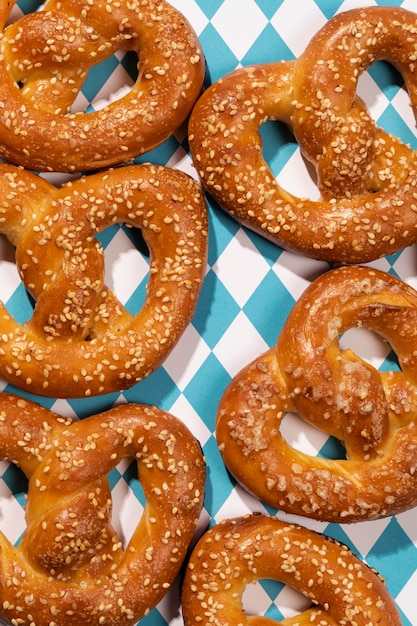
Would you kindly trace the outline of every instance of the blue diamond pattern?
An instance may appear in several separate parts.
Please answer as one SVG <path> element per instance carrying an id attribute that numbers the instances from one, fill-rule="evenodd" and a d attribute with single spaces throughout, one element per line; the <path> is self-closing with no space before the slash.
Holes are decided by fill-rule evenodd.
<path id="1" fill-rule="evenodd" d="M 198 432 L 201 424 L 209 433 L 202 445 L 207 464 L 207 484 L 204 509 L 211 525 L 226 505 L 240 515 L 236 483 L 223 464 L 215 439 L 215 420 L 218 401 L 232 377 L 217 348 L 240 314 L 266 345 L 274 345 L 280 329 L 300 292 L 300 285 L 305 285 L 315 273 L 315 265 L 295 266 L 291 286 L 288 281 L 288 255 L 279 248 L 252 232 L 246 232 L 249 243 L 265 262 L 257 282 L 242 305 L 238 297 L 247 285 L 248 279 L 241 271 L 247 250 L 234 247 L 236 258 L 230 259 L 236 276 L 234 290 L 226 284 L 221 273 L 221 262 L 236 239 L 242 235 L 242 228 L 208 196 L 209 244 L 207 273 L 195 314 L 188 332 L 173 351 L 169 365 L 162 366 L 146 379 L 128 390 L 96 398 L 67 399 L 68 413 L 83 419 L 94 413 L 104 411 L 121 402 L 139 402 L 157 406 L 181 417 L 176 408 L 188 404 L 192 413 L 187 422 Z M 239 0 L 237 11 L 244 11 L 255 3 L 262 13 L 259 32 L 247 45 L 240 59 L 233 53 L 236 34 L 233 22 L 218 32 L 215 17 L 227 0 L 175 0 L 191 23 L 200 23 L 199 39 L 206 56 L 206 87 L 239 66 L 295 58 L 287 36 L 296 28 L 300 36 L 309 29 L 308 9 L 317 8 L 327 20 L 340 10 L 357 4 L 356 0 L 304 0 L 297 6 L 293 0 Z M 417 538 L 406 533 L 399 517 L 394 517 L 382 527 L 371 522 L 364 524 L 363 531 L 369 538 L 370 551 L 363 557 L 385 577 L 390 592 L 397 601 L 405 626 L 417 625 L 417 608 L 401 608 L 401 595 L 417 569 Z M 380 61 L 369 68 L 368 73 L 383 95 L 377 123 L 415 148 L 417 144 L 415 128 L 400 109 L 403 85 L 400 73 L 386 62 Z M 281 173 L 298 148 L 291 131 L 282 122 L 267 122 L 260 128 L 263 144 L 263 153 L 275 177 Z M 104 91 L 119 69 L 134 81 L 137 75 L 137 58 L 134 52 L 116 54 L 91 70 L 81 93 L 92 111 L 91 103 L 100 91 Z M 188 153 L 186 124 L 173 137 L 136 161 L 176 165 L 195 175 Z M 140 622 L 142 626 L 182 626 L 178 595 L 174 591 L 169 608 L 158 606 Z M 9 464 L 1 476 L 0 490 L 11 490 L 19 506 L 24 507 L 27 482 L 20 470 Z M 6 307 L 22 323 L 31 317 L 33 304 L 22 284 L 7 298 Z M 136 465 L 133 461 L 123 471 L 116 466 L 108 477 L 113 490 L 123 481 L 128 483 L 139 502 L 144 503 L 143 491 L 136 476 Z M 105 252 L 122 230 L 146 258 L 148 254 L 138 231 L 115 224 L 97 236 Z M 259 583 L 271 601 L 265 615 L 278 621 L 284 618 L 279 609 L 279 593 L 283 584 L 266 580 Z M 352 533 L 344 525 L 328 524 L 323 532 L 347 545 L 359 555 Z M 125 306 L 132 313 L 138 310 L 145 297 L 147 277 L 139 279 Z M 338 459 L 344 457 L 344 449 L 336 439 L 329 438 L 318 452 L 319 457 Z M 173 364 L 185 361 L 189 358 L 191 371 L 185 384 L 180 389 Z M 385 259 L 389 271 L 402 277 L 402 250 Z M 52 409 L 56 399 L 38 398 L 5 383 L 4 389 L 39 402 Z M 390 353 L 381 366 L 381 370 L 399 369 L 395 353 Z M 39 0 L 18 0 L 19 7 L 26 13 L 40 6 Z M 378 0 L 372 4 L 410 7 L 410 1 Z M 290 22 L 277 19 L 279 10 L 292 8 L 294 17 Z M 277 514 L 271 507 L 260 504 L 254 508 Z M 2 530 L 15 521 L 0 519 Z M 200 339 L 202 345 L 196 345 L 195 336 Z M 410 276 L 416 276 L 414 265 Z M 417 522 L 416 512 L 410 513 Z"/>

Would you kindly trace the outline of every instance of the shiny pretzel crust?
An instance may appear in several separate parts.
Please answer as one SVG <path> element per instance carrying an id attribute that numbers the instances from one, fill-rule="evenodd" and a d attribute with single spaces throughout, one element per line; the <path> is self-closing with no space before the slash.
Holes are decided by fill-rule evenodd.
<path id="1" fill-rule="evenodd" d="M 397 7 L 369 7 L 345 12 L 335 16 L 312 39 L 301 56 L 294 60 L 261 64 L 240 68 L 223 77 L 205 91 L 194 107 L 189 123 L 190 147 L 195 167 L 207 191 L 223 208 L 244 225 L 280 246 L 313 258 L 349 264 L 363 263 L 397 251 L 417 242 L 416 217 L 416 154 L 399 140 L 375 125 L 365 105 L 356 94 L 357 81 L 362 73 L 378 59 L 388 60 L 399 69 L 405 81 L 414 112 L 417 102 L 417 87 L 415 58 L 417 43 L 417 17 L 415 13 Z M 279 120 L 291 128 L 303 154 L 316 168 L 321 199 L 314 200 L 303 198 L 301 187 L 299 197 L 287 192 L 275 178 L 264 158 L 260 127 L 268 120 Z"/>
<path id="2" fill-rule="evenodd" d="M 78 397 L 96 395 L 131 387 L 158 367 L 176 344 L 194 314 L 206 269 L 207 245 L 207 214 L 204 196 L 200 184 L 182 171 L 146 164 L 127 166 L 86 176 L 57 188 L 38 176 L 9 165 L 0 165 L 0 229 L 16 247 L 16 261 L 23 282 L 36 301 L 33 317 L 20 324 L 1 302 L 0 373 L 18 387 L 37 394 L 55 397 Z M 123 223 L 140 229 L 150 253 L 149 277 L 145 299 L 136 314 L 128 311 L 104 283 L 104 251 L 95 236 L 106 227 Z"/>
<path id="3" fill-rule="evenodd" d="M 367 626 L 374 624 L 381 626 L 401 626 L 401 620 L 395 604 L 380 577 L 344 546 L 324 536 L 297 525 L 283 522 L 277 518 L 249 515 L 244 517 L 226 520 L 207 531 L 195 546 L 186 570 L 182 599 L 185 626 L 206 626 L 230 624 L 244 626 L 271 626 L 277 622 L 269 618 L 245 614 L 242 605 L 242 597 L 246 586 L 263 578 L 277 580 L 293 586 L 311 600 L 313 607 L 299 615 L 278 622 L 284 626 L 307 626 L 313 624 L 324 626 L 352 625 Z"/>
<path id="4" fill-rule="evenodd" d="M 62 418 L 37 404 L 3 392 L 0 398 L 0 456 L 18 465 L 29 479 L 26 513 L 27 527 L 17 548 L 0 533 L 0 611 L 14 623 L 29 626 L 78 625 L 127 626 L 135 623 L 152 609 L 168 591 L 178 573 L 196 528 L 204 498 L 205 468 L 200 446 L 180 420 L 157 408 L 138 404 L 120 405 L 108 411 L 74 422 Z M 112 526 L 112 499 L 107 475 L 122 459 L 135 458 L 146 501 L 142 515 L 126 547 Z"/>
<path id="5" fill-rule="evenodd" d="M 164 0 L 131 0 L 125 3 L 114 0 L 48 0 L 39 12 L 30 13 L 4 28 L 0 41 L 0 82 L 2 86 L 2 97 L 0 109 L 0 154 L 9 161 L 33 170 L 48 171 L 80 171 L 95 170 L 132 160 L 162 143 L 184 123 L 201 91 L 205 72 L 205 60 L 196 34 L 183 15 Z M 115 96 L 107 105 L 87 113 L 70 111 L 90 68 L 121 50 L 125 52 L 134 51 L 138 54 L 138 75 L 132 87 L 127 93 Z M 4 7 L 0 17 L 7 20 L 7 12 Z M 2 5 L 13 5 L 16 0 Z"/>
<path id="6" fill-rule="evenodd" d="M 217 414 L 216 437 L 225 464 L 240 483 L 259 498 L 277 509 L 321 520 L 346 523 L 392 515 L 411 508 L 417 504 L 417 364 L 417 292 L 394 276 L 370 268 L 347 266 L 329 272 L 315 280 L 296 303 L 278 337 L 277 344 L 244 368 L 234 377 L 220 400 Z M 346 458 L 333 459 L 311 455 L 290 445 L 281 433 L 282 421 L 287 412 L 294 412 L 305 421 L 342 442 L 346 451 Z M 352 327 L 363 327 L 387 340 L 397 355 L 402 371 L 378 371 L 351 350 L 340 350 L 339 335 Z"/>

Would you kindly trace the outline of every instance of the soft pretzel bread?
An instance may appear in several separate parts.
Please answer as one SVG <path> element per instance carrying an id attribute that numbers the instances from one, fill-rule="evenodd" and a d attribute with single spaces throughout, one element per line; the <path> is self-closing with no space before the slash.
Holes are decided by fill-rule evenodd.
<path id="1" fill-rule="evenodd" d="M 374 7 L 347 11 L 332 18 L 311 41 L 302 55 L 295 60 L 249 66 L 235 70 L 208 88 L 195 105 L 189 123 L 190 147 L 195 166 L 207 191 L 227 211 L 246 226 L 282 247 L 316 258 L 344 263 L 362 263 L 397 251 L 417 241 L 416 220 L 416 155 L 410 148 L 375 125 L 364 104 L 355 93 L 359 76 L 375 61 L 382 58 L 396 65 L 404 78 L 414 111 L 417 104 L 417 82 L 415 76 L 415 56 L 417 43 L 417 17 L 415 13 L 396 7 Z M 292 129 L 303 153 L 317 168 L 320 200 L 295 197 L 278 184 L 263 156 L 260 127 L 267 119 L 283 121 Z"/>
<path id="2" fill-rule="evenodd" d="M 19 546 L 15 547 L 0 532 L 0 610 L 12 623 L 30 626 L 74 626 L 94 624 L 124 626 L 135 623 L 152 609 L 167 592 L 178 573 L 196 528 L 204 497 L 205 466 L 199 444 L 180 420 L 157 408 L 143 405 L 120 405 L 108 411 L 73 423 L 34 403 L 3 392 L 0 398 L 0 455 L 21 467 L 29 479 L 26 513 L 27 526 Z M 146 498 L 143 514 L 125 549 L 111 524 L 112 504 L 107 474 L 123 458 L 136 458 L 139 478 Z"/>
<path id="3" fill-rule="evenodd" d="M 278 623 L 269 618 L 248 615 L 243 611 L 242 597 L 246 586 L 264 578 L 277 580 L 292 586 L 311 600 L 313 607 L 299 615 L 279 621 L 284 626 L 305 626 L 313 624 L 324 626 L 350 625 L 355 626 L 401 626 L 401 621 L 397 608 L 384 583 L 377 573 L 351 553 L 348 548 L 320 534 L 297 525 L 283 522 L 273 517 L 250 515 L 223 521 L 206 532 L 195 546 L 187 566 L 182 594 L 182 603 L 185 626 L 239 625 L 244 626 L 271 626 Z"/>
<path id="4" fill-rule="evenodd" d="M 226 465 L 239 482 L 263 501 L 284 511 L 322 520 L 345 523 L 393 515 L 417 505 L 417 345 L 416 341 L 417 313 L 417 292 L 394 276 L 366 267 L 346 266 L 326 273 L 309 286 L 291 311 L 274 347 L 257 358 L 234 377 L 220 400 L 217 417 L 216 434 L 219 448 Z M 346 449 L 346 460 L 315 457 L 294 448 L 286 441 L 281 431 L 282 421 L 286 412 L 296 412 L 302 419 L 341 441 Z M 363 327 L 385 338 L 396 353 L 402 371 L 378 371 L 350 350 L 340 350 L 339 335 L 353 327 Z"/>
<path id="5" fill-rule="evenodd" d="M 0 166 L 0 229 L 16 247 L 16 260 L 22 280 L 37 302 L 32 318 L 22 325 L 8 313 L 4 305 L 0 303 L 1 334 L 0 339 L 0 373 L 10 382 L 33 393 L 55 397 L 72 397 L 106 393 L 132 386 L 159 366 L 177 342 L 194 313 L 206 268 L 207 242 L 207 217 L 204 196 L 199 183 L 183 172 L 150 164 L 129 166 L 83 177 L 58 188 L 34 174 L 6 164 Z M 145 301 L 136 316 L 130 313 L 104 284 L 103 252 L 94 235 L 118 221 L 140 228 L 150 251 L 150 272 Z"/>
<path id="6" fill-rule="evenodd" d="M 128 161 L 154 148 L 174 133 L 185 120 L 201 91 L 205 70 L 204 58 L 196 34 L 183 15 L 164 0 L 134 0 L 122 3 L 117 0 L 47 0 L 41 10 L 24 16 L 4 29 L 0 41 L 0 82 L 2 86 L 2 100 L 0 108 L 0 154 L 8 160 L 31 169 L 45 171 L 82 171 L 96 169 Z M 87 113 L 69 111 L 91 67 L 109 57 L 119 50 L 136 52 L 139 58 L 137 79 L 129 92 L 98 110 Z"/>

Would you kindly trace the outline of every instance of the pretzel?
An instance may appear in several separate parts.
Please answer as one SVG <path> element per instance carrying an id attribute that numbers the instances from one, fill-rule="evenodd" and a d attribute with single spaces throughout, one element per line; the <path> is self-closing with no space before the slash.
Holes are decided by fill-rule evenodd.
<path id="1" fill-rule="evenodd" d="M 336 626 L 340 625 L 367 626 L 374 624 L 381 626 L 400 626 L 402 622 L 395 604 L 380 576 L 366 564 L 362 562 L 343 545 L 313 531 L 298 525 L 286 523 L 276 518 L 256 515 L 242 517 L 223 521 L 206 532 L 195 547 L 187 567 L 183 586 L 182 603 L 185 626 L 221 624 L 231 624 L 265 626 L 278 623 L 269 618 L 247 615 L 243 609 L 242 597 L 246 586 L 264 578 L 277 580 L 290 585 L 310 599 L 313 606 L 301 614 L 279 621 L 284 626 L 304 626 L 315 624 L 322 626 Z"/>
<path id="2" fill-rule="evenodd" d="M 205 70 L 204 57 L 195 32 L 182 14 L 164 0 L 133 0 L 127 3 L 116 0 L 48 0 L 41 10 L 22 17 L 4 28 L 7 5 L 1 13 L 3 34 L 0 39 L 0 80 L 2 87 L 2 100 L 0 110 L 0 154 L 9 161 L 38 171 L 86 171 L 126 162 L 158 146 L 176 131 L 186 119 L 202 88 Z M 119 51 L 135 51 L 138 56 L 138 76 L 129 92 L 115 99 L 102 108 L 88 113 L 70 111 L 90 68 Z M 6 3 L 12 6 L 16 0 Z"/>
<path id="3" fill-rule="evenodd" d="M 205 91 L 194 107 L 189 123 L 190 147 L 194 164 L 207 191 L 218 203 L 243 225 L 282 247 L 318 259 L 349 264 L 362 263 L 393 253 L 416 242 L 416 154 L 399 140 L 375 125 L 356 90 L 359 77 L 375 60 L 384 59 L 397 66 L 404 79 L 414 112 L 417 104 L 417 84 L 415 76 L 415 50 L 417 35 L 417 15 L 402 8 L 376 6 L 348 11 L 335 16 L 316 34 L 298 59 L 254 65 L 238 69 L 223 77 Z M 293 132 L 303 154 L 317 169 L 320 199 L 314 200 L 295 196 L 284 189 L 276 180 L 264 158 L 260 128 L 267 119 L 285 122 Z"/>
<path id="4" fill-rule="evenodd" d="M 18 465 L 29 478 L 26 513 L 27 525 L 19 546 L 15 547 L 0 532 L 0 611 L 15 624 L 42 626 L 93 624 L 125 626 L 135 623 L 152 609 L 167 592 L 178 573 L 194 533 L 203 503 L 205 468 L 199 444 L 181 421 L 157 408 L 139 404 L 121 405 L 104 412 L 73 423 L 34 403 L 4 392 L 0 399 L 0 447 L 2 457 Z M 122 458 L 136 458 L 139 477 L 146 499 L 142 516 L 125 549 L 111 524 L 112 507 L 111 495 L 107 474 Z"/>
<path id="5" fill-rule="evenodd" d="M 224 461 L 233 476 L 250 492 L 277 509 L 319 520 L 346 523 L 394 515 L 417 505 L 417 362 L 416 326 L 417 318 L 417 292 L 396 277 L 367 267 L 346 266 L 328 272 L 310 285 L 295 305 L 279 335 L 276 345 L 255 359 L 234 377 L 219 402 L 216 427 L 217 442 Z M 287 412 L 295 413 L 303 420 L 342 442 L 346 451 L 346 459 L 331 459 L 312 456 L 291 446 L 281 433 L 282 421 Z M 340 350 L 339 335 L 352 327 L 363 327 L 387 340 L 397 355 L 401 371 L 380 372 L 350 350 Z"/>
<path id="6" fill-rule="evenodd" d="M 36 175 L 5 164 L 0 166 L 0 229 L 16 247 L 16 261 L 23 283 L 36 301 L 33 317 L 22 324 L 9 314 L 4 304 L 0 303 L 1 334 L 0 339 L 0 374 L 18 387 L 33 393 L 53 397 L 77 397 L 101 394 L 131 387 L 158 367 L 176 344 L 194 314 L 206 267 L 207 243 L 207 213 L 203 194 L 199 183 L 183 172 L 150 164 L 129 166 L 83 177 L 58 188 Z M 144 303 L 136 315 L 130 313 L 104 283 L 104 261 L 102 248 L 94 236 L 107 227 L 119 222 L 140 228 L 150 253 L 149 279 Z"/>

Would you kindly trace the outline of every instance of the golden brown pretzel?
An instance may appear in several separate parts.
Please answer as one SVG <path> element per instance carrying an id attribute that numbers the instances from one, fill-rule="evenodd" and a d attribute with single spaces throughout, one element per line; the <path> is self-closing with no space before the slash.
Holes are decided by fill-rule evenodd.
<path id="1" fill-rule="evenodd" d="M 26 513 L 27 526 L 19 546 L 15 547 L 0 532 L 0 611 L 15 623 L 37 626 L 60 626 L 96 624 L 118 626 L 132 624 L 150 611 L 168 591 L 179 570 L 194 533 L 204 498 L 205 467 L 200 447 L 190 432 L 177 418 L 156 408 L 143 405 L 120 405 L 106 412 L 72 423 L 36 404 L 9 394 L 1 394 L 0 455 L 21 467 L 29 479 Z M 125 549 L 111 524 L 112 504 L 107 474 L 122 458 L 136 458 L 139 478 L 146 498 L 144 511 Z"/>
<path id="2" fill-rule="evenodd" d="M 28 14 L 5 28 L 0 39 L 0 82 L 2 86 L 2 100 L 0 110 L 0 154 L 8 160 L 31 169 L 46 171 L 80 171 L 96 169 L 128 161 L 154 148 L 174 133 L 187 117 L 201 90 L 205 69 L 204 58 L 196 35 L 184 16 L 164 0 L 135 0 L 121 3 L 116 0 L 48 0 L 40 11 Z M 101 109 L 87 114 L 83 112 L 72 113 L 70 109 L 90 68 L 119 50 L 137 52 L 139 57 L 137 79 L 130 91 Z"/>
<path id="3" fill-rule="evenodd" d="M 178 340 L 194 313 L 206 268 L 207 242 L 207 217 L 204 196 L 200 185 L 184 172 L 147 164 L 129 166 L 83 177 L 58 189 L 38 176 L 10 165 L 0 165 L 0 229 L 16 247 L 16 260 L 23 283 L 37 301 L 32 318 L 23 324 L 17 323 L 1 302 L 0 373 L 17 386 L 34 393 L 56 397 L 71 397 L 107 393 L 132 386 L 159 366 Z M 135 316 L 128 312 L 103 282 L 103 253 L 95 234 L 118 221 L 140 228 L 150 251 L 150 270 L 146 298 L 140 311 Z"/>
<path id="4" fill-rule="evenodd" d="M 345 263 L 362 263 L 399 250 L 417 241 L 415 224 L 416 156 L 412 150 L 374 124 L 364 104 L 356 94 L 357 82 L 362 72 L 378 59 L 388 60 L 399 69 L 406 83 L 414 112 L 417 104 L 417 83 L 415 75 L 415 50 L 417 39 L 417 17 L 415 13 L 396 7 L 370 7 L 349 11 L 333 17 L 318 33 L 297 60 L 255 65 L 238 69 L 210 86 L 195 105 L 189 123 L 190 146 L 195 166 L 207 191 L 232 215 L 246 226 L 282 247 L 316 258 Z M 284 121 L 293 131 L 303 153 L 317 168 L 321 199 L 316 201 L 293 196 L 278 184 L 263 157 L 260 127 L 267 119 Z"/>
<path id="5" fill-rule="evenodd" d="M 417 505 L 417 347 L 415 330 L 417 321 L 417 293 L 402 281 L 386 273 L 365 267 L 348 266 L 331 271 L 314 281 L 295 304 L 278 338 L 276 346 L 257 358 L 234 377 L 219 403 L 216 430 L 218 445 L 226 465 L 234 476 L 250 491 L 277 509 L 317 519 L 344 523 L 392 515 Z M 286 412 L 294 412 L 307 422 L 343 442 L 347 458 L 338 460 L 312 456 L 291 446 L 281 432 L 282 420 Z M 339 335 L 353 327 L 366 328 L 387 340 L 397 355 L 402 371 L 380 372 L 350 350 L 340 350 Z"/>
<path id="6" fill-rule="evenodd" d="M 401 620 L 397 609 L 384 583 L 376 572 L 350 552 L 348 548 L 320 534 L 297 525 L 282 522 L 276 518 L 253 515 L 223 521 L 206 532 L 195 546 L 187 566 L 182 595 L 182 602 L 185 626 L 207 626 L 229 624 L 244 626 L 271 626 L 278 623 L 269 618 L 247 615 L 242 608 L 242 597 L 246 586 L 263 578 L 278 580 L 294 587 L 312 601 L 312 608 L 294 617 L 278 622 L 284 626 L 306 626 L 313 623 L 322 626 L 335 626 L 339 625 L 366 626 L 377 624 L 381 626 L 401 626 Z"/>

